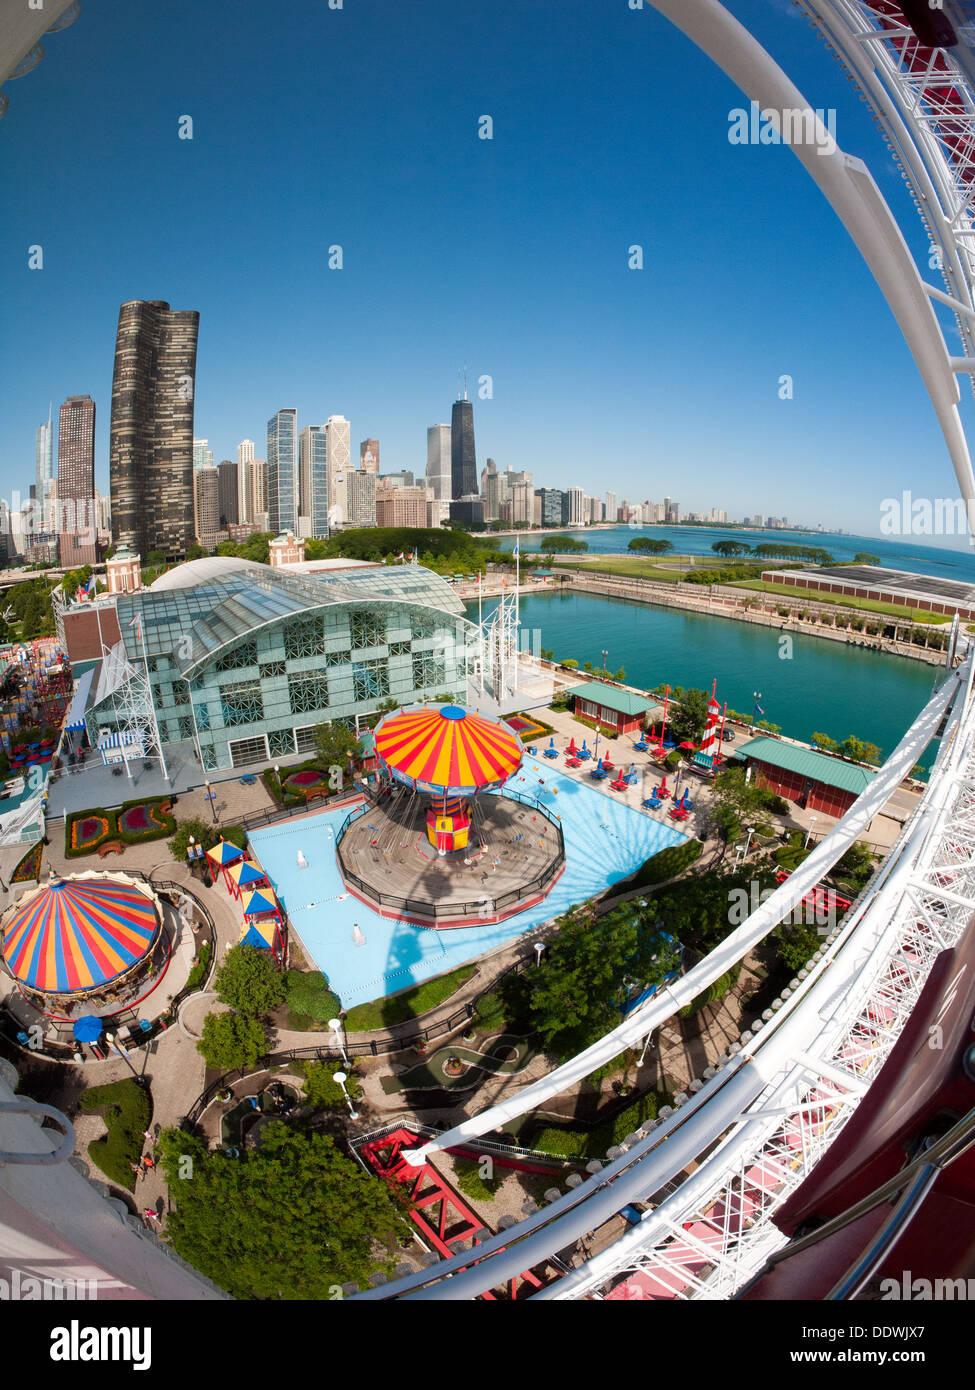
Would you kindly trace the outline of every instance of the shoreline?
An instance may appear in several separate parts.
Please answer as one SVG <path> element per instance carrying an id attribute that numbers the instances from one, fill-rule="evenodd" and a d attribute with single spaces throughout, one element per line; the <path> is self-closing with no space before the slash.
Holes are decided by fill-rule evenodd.
<path id="1" fill-rule="evenodd" d="M 815 622 L 805 622 L 794 616 L 783 616 L 774 611 L 775 605 L 784 606 L 788 600 L 780 596 L 766 595 L 773 611 L 763 607 L 748 610 L 732 586 L 715 586 L 715 592 L 699 597 L 677 589 L 677 585 L 654 585 L 653 581 L 621 578 L 614 576 L 581 576 L 574 571 L 555 571 L 566 576 L 564 584 L 521 582 L 517 591 L 519 595 L 540 595 L 568 592 L 583 593 L 646 605 L 679 609 L 822 639 L 881 653 L 920 661 L 931 666 L 944 665 L 946 652 L 863 632 L 854 633 Z M 515 593 L 514 584 L 502 590 L 499 585 L 481 590 L 484 599 Z M 799 606 L 806 611 L 836 614 L 836 608 L 804 602 Z M 466 586 L 457 595 L 464 602 L 477 600 L 476 586 Z M 865 610 L 847 609 L 849 613 L 877 622 L 885 617 Z M 897 626 L 899 620 L 887 619 L 885 625 Z"/>

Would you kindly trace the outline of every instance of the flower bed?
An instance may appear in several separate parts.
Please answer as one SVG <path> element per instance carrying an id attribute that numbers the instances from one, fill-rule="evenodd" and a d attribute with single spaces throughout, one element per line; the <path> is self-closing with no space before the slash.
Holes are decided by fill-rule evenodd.
<path id="1" fill-rule="evenodd" d="M 169 800 L 163 797 L 155 799 L 124 804 L 117 815 L 117 826 L 120 837 L 127 843 L 141 843 L 170 835 L 175 832 L 175 820 L 168 810 L 164 811 L 161 806 Z"/>
<path id="2" fill-rule="evenodd" d="M 11 874 L 11 883 L 24 883 L 34 881 L 39 881 L 43 848 L 42 842 L 37 842 L 23 857 L 18 863 Z"/>
<path id="3" fill-rule="evenodd" d="M 127 844 L 144 843 L 172 835 L 176 828 L 175 818 L 161 807 L 169 802 L 166 796 L 124 803 L 118 811 L 96 808 L 70 813 L 66 819 L 65 834 L 65 852 L 67 857 L 76 857 L 93 853 L 107 840 L 118 839 Z"/>
<path id="4" fill-rule="evenodd" d="M 92 853 L 105 841 L 115 836 L 115 814 L 100 808 L 70 813 L 66 820 L 65 833 L 66 837 L 65 852 L 67 857 L 75 857 Z"/>

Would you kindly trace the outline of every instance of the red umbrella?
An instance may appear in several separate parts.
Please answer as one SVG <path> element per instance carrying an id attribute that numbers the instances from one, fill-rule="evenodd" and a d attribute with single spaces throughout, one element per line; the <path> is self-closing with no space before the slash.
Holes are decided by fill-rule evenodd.
<path id="1" fill-rule="evenodd" d="M 693 742 L 689 741 L 684 741 L 679 745 L 681 749 L 692 750 L 696 750 L 697 746 Z"/>

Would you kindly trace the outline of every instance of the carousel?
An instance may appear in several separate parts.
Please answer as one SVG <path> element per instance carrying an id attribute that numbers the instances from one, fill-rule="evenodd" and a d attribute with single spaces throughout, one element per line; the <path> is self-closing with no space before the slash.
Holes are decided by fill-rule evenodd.
<path id="1" fill-rule="evenodd" d="M 564 867 L 564 845 L 559 818 L 536 799 L 536 777 L 524 766 L 521 742 L 515 730 L 501 720 L 452 704 L 409 707 L 385 716 L 375 729 L 375 754 L 381 775 L 374 798 L 352 811 L 337 835 L 338 862 L 347 889 L 385 916 L 438 927 L 471 925 L 498 920 L 523 910 L 545 895 Z"/>
<path id="2" fill-rule="evenodd" d="M 107 1019 L 128 1009 L 157 984 L 168 963 L 171 939 L 163 924 L 161 904 L 150 886 L 122 874 L 96 874 L 88 872 L 61 877 L 52 874 L 48 881 L 24 894 L 0 922 L 3 960 L 22 997 L 43 1017 L 66 1024 L 91 1015 Z"/>

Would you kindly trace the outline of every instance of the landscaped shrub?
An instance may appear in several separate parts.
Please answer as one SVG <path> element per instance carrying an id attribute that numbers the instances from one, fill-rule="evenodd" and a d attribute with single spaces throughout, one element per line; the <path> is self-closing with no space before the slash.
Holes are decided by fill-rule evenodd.
<path id="1" fill-rule="evenodd" d="M 185 989 L 189 992 L 197 989 L 202 985 L 206 978 L 212 953 L 212 944 L 208 941 L 203 943 L 199 951 L 196 964 L 192 966 L 187 979 Z"/>
<path id="2" fill-rule="evenodd" d="M 83 1092 L 79 1100 L 79 1107 L 86 1111 L 102 1111 L 108 1131 L 105 1136 L 89 1143 L 88 1153 L 93 1163 L 111 1180 L 130 1191 L 134 1190 L 136 1177 L 130 1165 L 139 1161 L 145 1143 L 144 1132 L 148 1129 L 153 1111 L 149 1090 L 132 1079 L 126 1079 L 118 1082 L 92 1088 Z"/>
<path id="3" fill-rule="evenodd" d="M 346 1090 L 353 1102 L 362 1097 L 362 1086 L 343 1062 L 300 1061 L 293 1064 L 293 1071 L 304 1078 L 304 1093 L 306 1102 L 316 1108 L 337 1108 L 345 1105 L 346 1098 L 340 1085 L 334 1079 L 334 1075 L 338 1070 L 346 1074 Z"/>
<path id="4" fill-rule="evenodd" d="M 341 1006 L 339 998 L 330 988 L 326 977 L 319 971 L 306 972 L 290 969 L 286 973 L 284 981 L 286 994 L 285 1001 L 289 1010 L 289 1027 L 321 1029 L 330 1020 L 338 1016 Z M 293 1021 L 296 1014 L 302 1021 L 297 1024 Z"/>
<path id="5" fill-rule="evenodd" d="M 691 839 L 665 849 L 650 857 L 632 877 L 623 885 L 616 885 L 624 889 L 640 887 L 649 887 L 667 880 L 680 873 L 698 859 L 703 849 L 702 843 L 696 839 Z"/>

